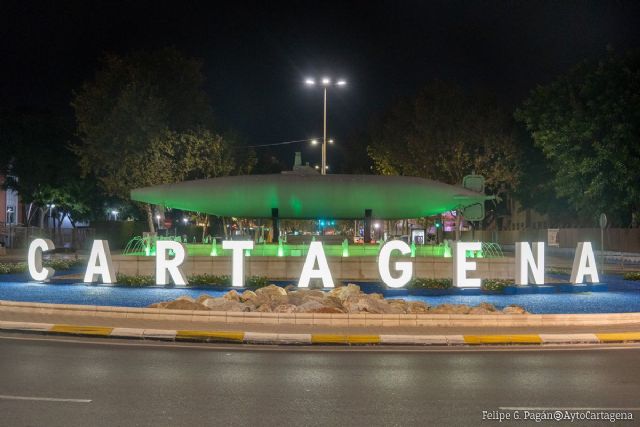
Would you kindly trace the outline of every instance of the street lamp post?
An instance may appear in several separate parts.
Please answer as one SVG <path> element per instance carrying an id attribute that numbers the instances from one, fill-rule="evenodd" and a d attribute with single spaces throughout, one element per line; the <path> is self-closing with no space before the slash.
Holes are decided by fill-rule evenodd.
<path id="1" fill-rule="evenodd" d="M 325 176 L 327 169 L 326 158 L 327 136 L 327 91 L 330 86 L 332 86 L 332 80 L 326 76 L 321 79 L 321 83 L 323 86 L 324 93 L 323 116 L 323 136 L 322 151 L 321 174 Z M 316 80 L 312 78 L 307 78 L 304 83 L 309 86 L 315 86 Z M 340 78 L 334 85 L 338 87 L 342 87 L 346 85 L 346 80 Z"/>

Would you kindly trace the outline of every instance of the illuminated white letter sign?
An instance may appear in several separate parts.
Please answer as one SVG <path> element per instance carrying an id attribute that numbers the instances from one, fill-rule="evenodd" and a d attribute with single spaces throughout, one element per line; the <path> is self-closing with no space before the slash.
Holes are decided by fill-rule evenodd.
<path id="1" fill-rule="evenodd" d="M 401 272 L 400 276 L 396 278 L 392 277 L 389 266 L 390 262 L 390 258 L 392 251 L 397 250 L 403 255 L 407 255 L 411 253 L 411 249 L 409 245 L 403 241 L 399 240 L 391 240 L 383 245 L 380 251 L 378 261 L 378 267 L 381 278 L 384 283 L 391 288 L 400 288 L 406 285 L 411 279 L 413 272 L 413 264 L 410 262 L 396 262 L 394 265 L 394 269 Z"/>
<path id="2" fill-rule="evenodd" d="M 253 241 L 222 241 L 222 249 L 232 249 L 232 286 L 237 287 L 244 287 L 244 250 L 252 250 L 254 246 Z"/>
<path id="3" fill-rule="evenodd" d="M 185 276 L 180 266 L 186 258 L 186 251 L 184 245 L 178 242 L 166 240 L 158 240 L 156 243 L 156 284 L 161 285 L 166 285 L 169 283 L 167 275 L 168 272 L 175 285 L 186 285 L 187 283 Z M 171 249 L 174 253 L 174 259 L 167 259 L 167 251 Z"/>
<path id="4" fill-rule="evenodd" d="M 334 285 L 328 265 L 325 253 L 323 249 L 322 242 L 311 242 L 309 248 L 299 281 L 298 287 L 309 287 L 310 279 L 315 278 L 321 278 L 324 287 L 333 289 Z M 317 260 L 318 265 L 318 269 L 313 269 Z"/>
<path id="5" fill-rule="evenodd" d="M 526 285 L 532 283 L 539 285 L 544 285 L 544 279 L 545 265 L 544 258 L 544 242 L 537 242 L 533 243 L 534 246 L 535 256 L 529 244 L 525 242 L 516 242 L 515 247 L 516 262 L 515 281 L 516 285 Z"/>
<path id="6" fill-rule="evenodd" d="M 588 282 L 595 283 L 599 283 L 599 278 L 596 266 L 594 253 L 592 247 L 591 242 L 579 242 L 576 251 L 572 268 L 570 280 L 571 284 L 579 284 L 584 282 L 585 276 L 589 276 Z"/>
<path id="7" fill-rule="evenodd" d="M 467 271 L 472 271 L 476 269 L 476 262 L 470 261 L 466 261 L 466 251 L 481 251 L 481 242 L 454 242 L 453 247 L 453 286 L 458 287 L 481 287 L 481 280 L 478 278 L 469 278 L 465 275 Z"/>
<path id="8" fill-rule="evenodd" d="M 37 238 L 32 241 L 28 250 L 28 258 L 27 256 L 29 274 L 34 281 L 46 281 L 55 274 L 55 269 L 44 267 L 42 265 L 42 252 L 55 249 L 53 242 L 49 239 L 45 239 Z"/>
<path id="9" fill-rule="evenodd" d="M 89 283 L 97 281 L 96 276 L 101 276 L 102 280 L 102 283 L 110 284 L 115 283 L 116 276 L 113 269 L 109 245 L 107 240 L 94 240 L 84 278 L 84 283 Z"/>

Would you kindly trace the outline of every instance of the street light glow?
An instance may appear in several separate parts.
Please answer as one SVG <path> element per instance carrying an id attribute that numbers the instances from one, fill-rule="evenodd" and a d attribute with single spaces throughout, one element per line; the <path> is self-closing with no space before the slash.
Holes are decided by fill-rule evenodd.
<path id="1" fill-rule="evenodd" d="M 315 85 L 315 80 L 312 78 L 308 78 L 306 79 L 305 80 L 305 84 L 308 85 Z"/>
<path id="2" fill-rule="evenodd" d="M 315 139 L 312 139 L 311 141 L 312 145 L 315 145 L 319 142 Z"/>
<path id="3" fill-rule="evenodd" d="M 347 82 L 345 81 L 347 80 L 341 79 L 337 81 L 337 85 L 340 86 L 345 86 Z"/>
<path id="4" fill-rule="evenodd" d="M 322 84 L 325 85 L 329 85 L 331 83 L 331 79 L 327 77 L 323 77 L 322 80 Z"/>
<path id="5" fill-rule="evenodd" d="M 333 145 L 334 141 L 333 139 L 329 139 L 328 141 L 331 145 L 332 143 Z"/>

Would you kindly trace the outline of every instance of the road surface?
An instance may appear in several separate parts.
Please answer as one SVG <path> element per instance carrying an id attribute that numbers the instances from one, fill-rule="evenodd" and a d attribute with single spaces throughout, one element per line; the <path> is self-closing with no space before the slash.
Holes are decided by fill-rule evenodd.
<path id="1" fill-rule="evenodd" d="M 294 425 L 298 426 L 317 425 L 498 425 L 495 421 L 483 420 L 483 411 L 513 412 L 536 408 L 606 408 L 640 408 L 640 347 L 612 348 L 486 350 L 446 349 L 423 351 L 395 349 L 372 350 L 360 349 L 243 347 L 85 339 L 9 334 L 0 336 L 0 426 L 97 426 Z M 566 425 L 569 421 L 541 423 L 522 420 L 512 425 Z M 636 411 L 632 421 L 620 425 L 638 425 L 640 411 Z M 602 420 L 591 425 L 612 425 Z M 583 421 L 571 425 L 590 425 Z"/>

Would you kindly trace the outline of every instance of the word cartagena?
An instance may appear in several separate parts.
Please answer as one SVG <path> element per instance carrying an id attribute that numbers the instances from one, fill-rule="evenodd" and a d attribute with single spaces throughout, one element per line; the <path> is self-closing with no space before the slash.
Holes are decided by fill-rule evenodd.
<path id="1" fill-rule="evenodd" d="M 405 256 L 411 254 L 411 248 L 407 243 L 397 240 L 387 241 L 381 248 L 378 257 L 378 268 L 381 280 L 390 288 L 402 288 L 413 278 L 413 262 L 409 260 L 393 262 L 393 275 L 391 265 L 391 256 L 395 252 Z M 181 267 L 187 257 L 185 247 L 179 242 L 158 240 L 156 248 L 155 279 L 157 285 L 168 285 L 170 278 L 175 285 L 187 285 L 187 279 Z M 544 242 L 537 242 L 532 246 L 525 242 L 517 242 L 515 248 L 515 283 L 519 285 L 533 284 L 544 285 Z M 99 277 L 102 283 L 110 284 L 115 283 L 116 278 L 113 267 L 108 242 L 104 240 L 94 240 L 84 277 L 84 283 L 97 282 Z M 308 287 L 311 279 L 321 279 L 324 287 L 333 288 L 334 284 L 325 253 L 321 242 L 311 242 L 298 283 L 298 287 Z M 466 251 L 481 251 L 481 242 L 453 242 L 453 285 L 457 287 L 481 287 L 481 279 L 467 277 L 467 272 L 476 270 L 476 262 L 467 260 Z M 586 277 L 588 282 L 595 283 L 599 282 L 593 250 L 590 242 L 580 242 L 577 247 L 572 269 L 570 281 L 574 284 L 583 283 Z M 56 249 L 50 239 L 34 239 L 30 245 L 28 253 L 28 266 L 31 277 L 36 281 L 47 281 L 54 273 L 54 269 L 42 266 L 42 252 Z M 253 249 L 253 241 L 222 241 L 222 248 L 232 251 L 232 287 L 244 287 L 244 251 Z M 173 257 L 169 258 L 169 252 L 174 253 Z"/>

